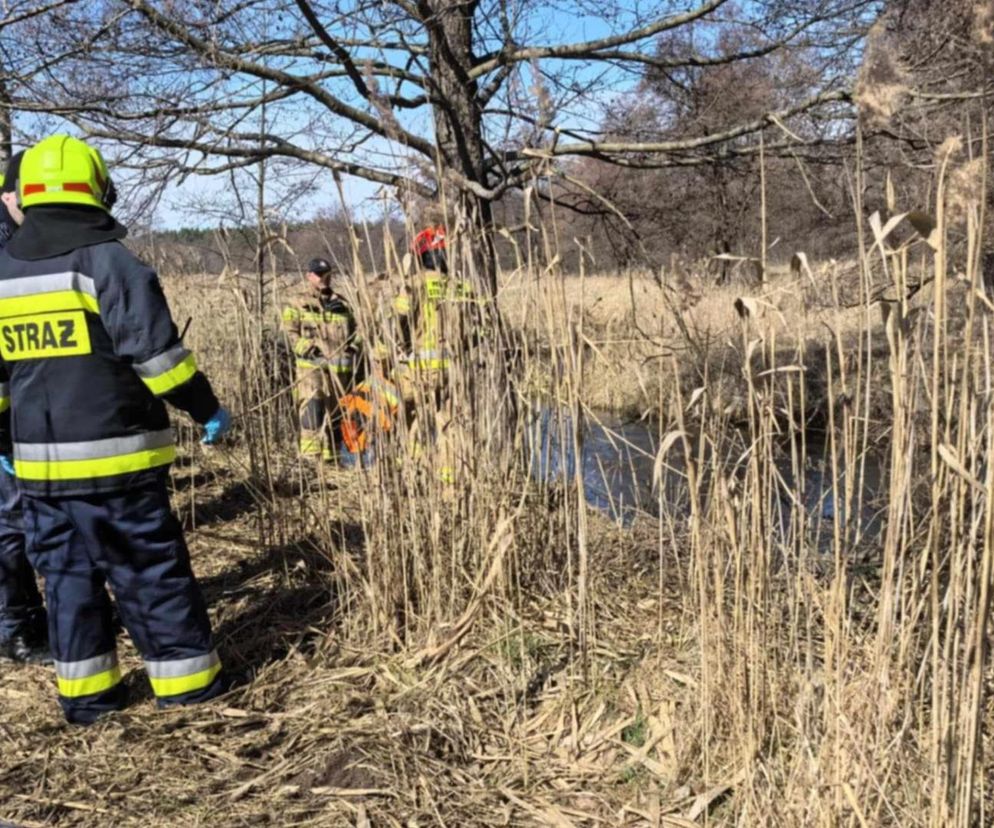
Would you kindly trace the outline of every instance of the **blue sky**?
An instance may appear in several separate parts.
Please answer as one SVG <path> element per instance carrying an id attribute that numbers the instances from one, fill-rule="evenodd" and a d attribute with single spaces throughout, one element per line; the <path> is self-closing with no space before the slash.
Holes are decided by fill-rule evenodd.
<path id="1" fill-rule="evenodd" d="M 190 176 L 183 184 L 169 186 L 152 220 L 154 226 L 170 229 L 203 225 L 203 216 L 194 204 L 199 200 L 214 197 L 223 198 L 229 186 L 228 179 L 211 176 Z M 581 41 L 605 36 L 610 30 L 604 21 L 588 16 L 580 16 L 559 10 L 551 10 L 534 20 L 535 40 L 542 43 Z M 340 202 L 338 191 L 330 171 L 314 169 L 313 174 L 317 191 L 298 200 L 293 216 L 304 219 L 324 210 L 336 209 Z M 349 207 L 357 212 L 371 217 L 380 215 L 384 210 L 384 190 L 380 185 L 355 177 L 345 177 L 343 181 L 343 188 Z M 605 89 L 604 96 L 612 97 L 631 80 L 619 75 L 611 88 Z M 420 118 L 419 131 L 426 133 L 430 127 L 421 114 L 411 119 L 412 125 Z"/>
<path id="2" fill-rule="evenodd" d="M 625 31 L 633 25 L 632 13 L 644 6 L 648 16 L 658 15 L 661 4 L 652 0 L 620 0 L 630 14 L 615 17 L 610 23 L 569 10 L 570 3 L 549 0 L 548 5 L 526 18 L 522 36 L 527 42 L 542 45 L 583 41 L 604 36 L 612 30 Z M 225 210 L 231 201 L 232 183 L 228 176 L 209 176 L 191 175 L 181 184 L 169 185 L 152 218 L 154 226 L 165 228 L 189 226 L 216 226 L 221 219 L 213 208 L 220 206 Z M 561 68 L 578 72 L 579 80 L 588 81 L 596 77 L 601 90 L 590 101 L 558 115 L 557 122 L 560 126 L 577 128 L 584 126 L 595 128 L 600 121 L 600 108 L 628 90 L 637 82 L 637 77 L 617 69 L 605 70 L 603 66 L 584 68 L 573 62 L 562 64 Z M 303 100 L 294 99 L 275 107 L 271 117 L 280 121 L 271 130 L 299 141 L 302 146 L 316 149 L 315 140 L 333 146 L 342 123 L 326 115 L 316 131 L 307 129 L 307 119 L 314 115 L 314 108 L 308 110 Z M 322 210 L 334 209 L 339 203 L 338 189 L 330 172 L 313 167 L 305 175 L 312 180 L 312 191 L 299 198 L 288 218 L 295 220 L 305 219 Z M 367 215 L 382 213 L 382 186 L 348 176 L 343 181 L 344 194 L 350 208 Z M 431 137 L 430 114 L 425 110 L 399 114 L 402 124 L 413 132 Z M 128 176 L 122 172 L 118 178 L 125 201 L 138 201 L 142 194 L 136 191 L 129 192 Z M 388 143 L 380 139 L 364 143 L 363 151 L 385 153 L 390 162 Z M 531 66 L 524 64 L 520 95 L 529 98 Z M 287 174 L 274 170 L 269 174 L 284 184 L 288 179 Z M 247 180 L 237 188 L 254 191 L 254 186 Z M 249 89 L 241 80 L 233 80 L 232 92 L 237 84 Z M 681 4 L 688 8 L 697 4 L 691 0 Z M 245 201 L 254 202 L 254 194 L 248 194 Z M 281 21 L 273 24 L 278 32 L 283 25 Z M 397 164 L 405 164 L 405 159 L 397 158 Z M 554 5 L 561 5 L 567 8 L 548 8 Z"/>

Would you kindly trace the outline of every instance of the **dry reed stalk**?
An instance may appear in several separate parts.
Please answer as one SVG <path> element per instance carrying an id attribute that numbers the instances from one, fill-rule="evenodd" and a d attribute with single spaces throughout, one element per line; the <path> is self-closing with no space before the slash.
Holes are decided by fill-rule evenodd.
<path id="1" fill-rule="evenodd" d="M 414 417 L 375 437 L 375 464 L 359 471 L 311 470 L 297 463 L 292 380 L 276 334 L 275 301 L 263 322 L 237 281 L 166 282 L 178 318 L 195 317 L 187 340 L 237 416 L 237 444 L 207 454 L 182 424 L 183 461 L 175 471 L 176 507 L 187 524 L 226 660 L 249 679 L 220 705 L 157 715 L 147 700 L 87 732 L 56 725 L 50 676 L 40 669 L 0 675 L 2 753 L 0 817 L 25 825 L 104 820 L 109 824 L 505 824 L 973 826 L 989 821 L 990 614 L 994 556 L 994 423 L 990 304 L 983 300 L 977 263 L 982 220 L 968 216 L 966 252 L 945 242 L 940 210 L 936 245 L 867 235 L 851 271 L 820 269 L 826 294 L 834 273 L 838 298 L 813 306 L 807 280 L 771 269 L 763 293 L 735 306 L 736 287 L 713 291 L 677 322 L 664 289 L 653 279 L 564 275 L 553 214 L 529 200 L 514 273 L 500 273 L 502 326 L 485 310 L 491 333 L 458 360 L 442 407 L 423 388 L 412 395 Z M 637 514 L 626 528 L 591 510 L 582 456 L 604 401 L 651 413 L 657 440 L 655 515 Z M 354 297 L 364 338 L 397 349 L 377 278 L 357 271 Z M 910 299 L 927 248 L 933 286 Z M 434 473 L 440 456 L 456 468 L 455 487 Z M 471 257 L 459 252 L 458 274 L 478 285 Z M 871 300 L 883 284 L 892 289 L 883 315 Z M 553 427 L 547 441 L 535 441 L 536 417 Z"/>

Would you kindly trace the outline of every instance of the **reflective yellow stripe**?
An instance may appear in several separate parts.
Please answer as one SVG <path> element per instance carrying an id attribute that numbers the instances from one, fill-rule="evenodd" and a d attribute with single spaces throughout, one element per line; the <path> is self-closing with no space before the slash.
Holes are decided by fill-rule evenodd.
<path id="1" fill-rule="evenodd" d="M 154 678 L 150 676 L 150 681 L 153 691 L 157 697 L 172 696 L 192 692 L 203 689 L 210 685 L 221 669 L 221 663 L 216 663 L 208 669 L 185 676 L 162 678 Z"/>
<path id="2" fill-rule="evenodd" d="M 301 321 L 315 323 L 329 322 L 336 323 L 345 323 L 351 320 L 349 315 L 332 311 L 328 311 L 304 309 L 300 309 L 292 307 L 285 307 L 282 312 L 282 317 L 283 321 L 288 322 Z"/>
<path id="3" fill-rule="evenodd" d="M 341 324 L 346 323 L 350 320 L 348 315 L 331 312 L 301 311 L 298 316 L 301 321 L 315 323 L 332 323 Z"/>
<path id="4" fill-rule="evenodd" d="M 9 397 L 0 397 L 0 413 L 7 411 L 10 407 L 11 402 Z"/>
<path id="5" fill-rule="evenodd" d="M 0 299 L 0 317 L 9 317 L 50 312 L 80 309 L 99 314 L 99 305 L 96 298 L 80 291 L 67 290 L 18 296 Z"/>
<path id="6" fill-rule="evenodd" d="M 143 450 L 131 453 L 91 459 L 67 460 L 15 460 L 15 472 L 17 477 L 24 480 L 47 481 L 66 481 L 105 477 L 142 471 L 171 463 L 175 459 L 176 453 L 175 447 L 171 445 L 165 447 Z"/>
<path id="7" fill-rule="evenodd" d="M 299 442 L 299 450 L 301 454 L 307 455 L 320 454 L 322 450 L 322 441 L 320 437 L 302 436 Z"/>
<path id="8" fill-rule="evenodd" d="M 304 338 L 302 338 L 297 340 L 294 346 L 294 351 L 296 355 L 301 356 L 306 353 L 314 347 L 313 340 Z"/>
<path id="9" fill-rule="evenodd" d="M 116 665 L 110 669 L 94 675 L 81 678 L 57 678 L 58 690 L 59 694 L 66 698 L 74 698 L 92 695 L 111 689 L 121 681 L 120 667 Z"/>
<path id="10" fill-rule="evenodd" d="M 196 374 L 198 369 L 194 355 L 190 354 L 172 368 L 154 377 L 142 377 L 142 380 L 153 393 L 158 396 L 169 392 L 188 381 Z"/>
<path id="11" fill-rule="evenodd" d="M 415 360 L 415 367 L 421 370 L 441 370 L 449 367 L 449 360 L 447 359 L 431 358 L 433 359 L 423 359 Z"/>
<path id="12" fill-rule="evenodd" d="M 337 374 L 352 374 L 354 369 L 352 363 L 342 364 L 331 363 L 326 360 L 318 358 L 313 360 L 301 359 L 298 358 L 295 362 L 297 368 L 304 370 L 318 370 L 323 368 Z"/>

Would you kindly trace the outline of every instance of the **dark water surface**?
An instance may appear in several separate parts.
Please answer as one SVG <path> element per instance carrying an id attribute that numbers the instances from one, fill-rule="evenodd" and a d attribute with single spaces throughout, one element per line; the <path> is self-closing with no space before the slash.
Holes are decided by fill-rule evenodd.
<path id="1" fill-rule="evenodd" d="M 581 443 L 581 469 L 586 502 L 626 525 L 639 516 L 658 517 L 662 511 L 683 513 L 688 507 L 688 485 L 679 444 L 668 451 L 660 468 L 661 493 L 652 478 L 661 439 L 654 423 L 623 421 L 611 414 L 596 414 L 585 419 Z M 823 443 L 808 441 L 803 486 L 797 486 L 788 458 L 777 466 L 781 481 L 770 510 L 774 525 L 785 535 L 789 531 L 795 500 L 803 503 L 810 525 L 822 524 L 828 533 L 837 511 L 841 522 L 846 518 L 842 505 L 848 469 L 838 469 L 838 491 L 834 491 L 829 453 Z M 529 426 L 528 440 L 532 477 L 547 483 L 573 483 L 577 471 L 573 421 L 568 413 L 543 408 L 536 410 Z M 882 529 L 882 512 L 878 500 L 885 487 L 881 463 L 868 457 L 852 471 L 860 478 L 860 487 L 854 489 L 853 508 L 858 508 L 863 534 L 875 535 Z"/>

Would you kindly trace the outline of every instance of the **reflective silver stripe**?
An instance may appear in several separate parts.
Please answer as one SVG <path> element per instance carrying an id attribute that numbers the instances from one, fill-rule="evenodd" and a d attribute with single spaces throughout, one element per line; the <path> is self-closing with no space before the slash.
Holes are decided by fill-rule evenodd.
<path id="1" fill-rule="evenodd" d="M 82 660 L 69 662 L 54 661 L 56 672 L 59 677 L 67 680 L 84 679 L 110 670 L 118 664 L 116 652 L 112 652 Z"/>
<path id="2" fill-rule="evenodd" d="M 12 298 L 22 296 L 63 291 L 76 291 L 97 297 L 94 281 L 91 277 L 74 271 L 60 273 L 18 278 L 0 281 L 0 298 Z"/>
<path id="3" fill-rule="evenodd" d="M 331 359 L 322 358 L 310 359 L 305 359 L 301 357 L 296 357 L 296 364 L 317 367 L 346 368 L 351 370 L 354 366 L 354 362 L 351 358 Z"/>
<path id="4" fill-rule="evenodd" d="M 145 661 L 146 670 L 150 678 L 157 679 L 177 678 L 196 674 L 207 670 L 220 663 L 216 650 L 208 654 L 184 659 L 170 660 Z"/>
<path id="5" fill-rule="evenodd" d="M 185 348 L 181 343 L 172 348 L 144 362 L 132 365 L 135 371 L 140 377 L 156 377 L 172 369 L 189 356 L 191 352 Z"/>
<path id="6" fill-rule="evenodd" d="M 14 443 L 14 459 L 28 461 L 51 462 L 97 459 L 125 455 L 141 451 L 167 447 L 173 444 L 173 434 L 171 429 L 126 436 L 83 442 L 61 443 Z"/>

